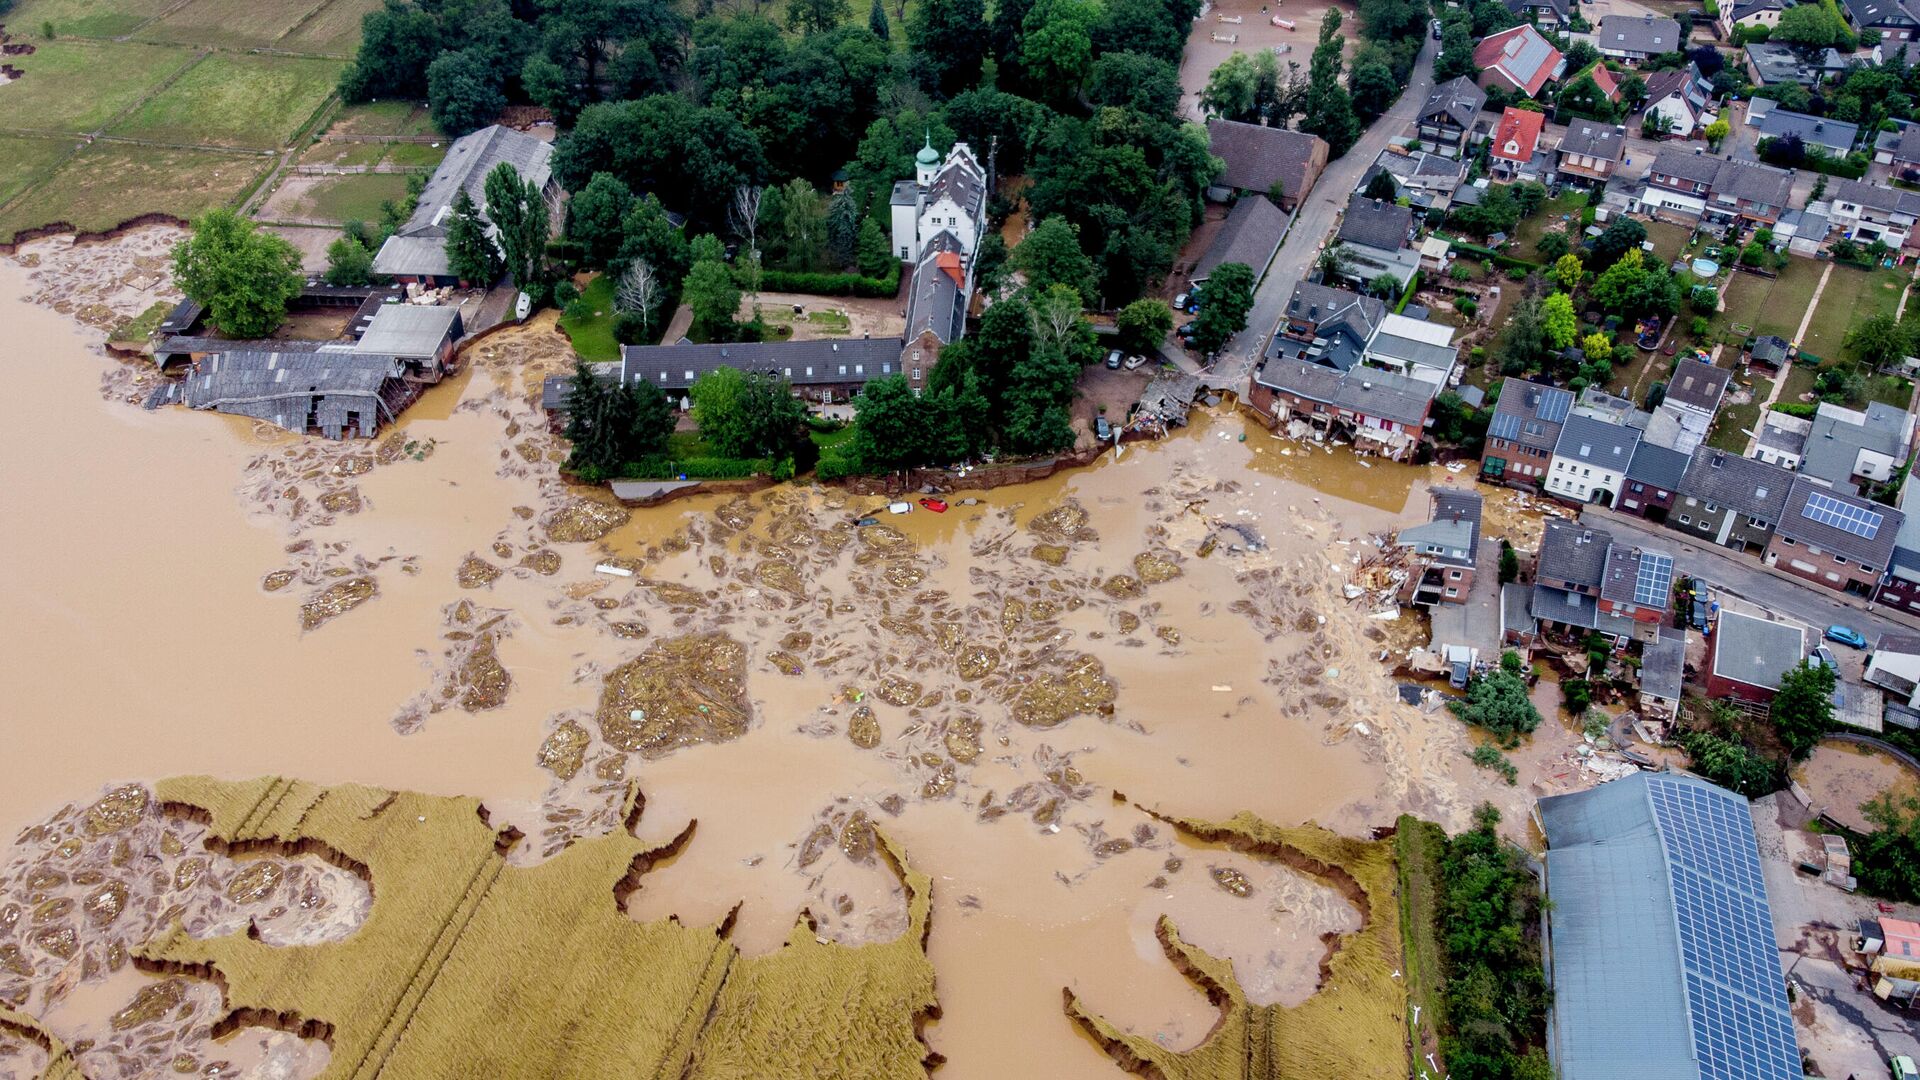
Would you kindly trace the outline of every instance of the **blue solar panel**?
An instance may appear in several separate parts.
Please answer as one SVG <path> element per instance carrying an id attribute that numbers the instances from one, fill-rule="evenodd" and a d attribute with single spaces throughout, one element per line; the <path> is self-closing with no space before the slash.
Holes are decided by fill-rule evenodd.
<path id="1" fill-rule="evenodd" d="M 1558 423 L 1564 421 L 1569 413 L 1574 399 L 1572 394 L 1564 390 L 1544 387 L 1540 389 L 1541 398 L 1539 406 L 1536 411 L 1538 418 L 1545 421 Z"/>
<path id="2" fill-rule="evenodd" d="M 1834 496 L 1819 492 L 1810 493 L 1801 514 L 1806 518 L 1869 540 L 1875 537 L 1884 520 L 1884 516 L 1877 512 L 1842 501 Z"/>
<path id="3" fill-rule="evenodd" d="M 1638 572 L 1634 588 L 1634 601 L 1637 606 L 1665 607 L 1671 593 L 1673 561 L 1668 555 L 1646 552 L 1642 552 L 1639 557 Z"/>
<path id="4" fill-rule="evenodd" d="M 1517 439 L 1520 429 L 1521 418 L 1518 414 L 1496 412 L 1490 424 L 1489 433 L 1491 437 L 1510 440 Z"/>
<path id="5" fill-rule="evenodd" d="M 1784 982 L 1751 823 L 1744 801 L 1701 785 L 1649 777 L 1648 790 L 1669 862 L 1693 1038 L 1703 1080 L 1794 1080 L 1802 1075 L 1793 1026 L 1784 995 Z"/>

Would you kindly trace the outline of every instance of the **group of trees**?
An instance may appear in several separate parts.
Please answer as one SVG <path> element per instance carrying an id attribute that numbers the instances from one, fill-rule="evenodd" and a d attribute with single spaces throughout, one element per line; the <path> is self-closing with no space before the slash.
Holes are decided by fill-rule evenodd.
<path id="1" fill-rule="evenodd" d="M 1485 803 L 1475 811 L 1473 829 L 1447 840 L 1441 866 L 1440 902 L 1436 920 L 1444 956 L 1444 1022 L 1440 1048 L 1450 1074 L 1501 1080 L 1551 1080 L 1553 1070 L 1544 1048 L 1546 1011 L 1551 995 L 1544 972 L 1538 932 L 1542 900 L 1524 853 L 1501 840 L 1496 831 L 1501 817 L 1495 808 Z"/>
<path id="2" fill-rule="evenodd" d="M 1488 731 L 1501 746 L 1510 747 L 1518 744 L 1521 736 L 1529 734 L 1539 726 L 1542 718 L 1532 703 L 1519 654 L 1507 650 L 1497 668 L 1472 678 L 1468 686 L 1466 696 L 1449 700 L 1449 708 L 1464 722 Z"/>
<path id="3" fill-rule="evenodd" d="M 205 306 L 212 324 L 233 338 L 262 338 L 271 332 L 285 317 L 288 303 L 300 294 L 302 286 L 300 253 L 285 239 L 259 229 L 255 224 L 227 207 L 208 211 L 193 221 L 191 234 L 173 247 L 173 279 L 187 297 Z"/>

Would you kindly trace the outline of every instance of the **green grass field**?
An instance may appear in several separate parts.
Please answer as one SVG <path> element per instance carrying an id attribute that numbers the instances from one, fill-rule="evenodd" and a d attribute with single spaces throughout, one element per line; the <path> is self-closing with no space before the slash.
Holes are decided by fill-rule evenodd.
<path id="1" fill-rule="evenodd" d="M 72 152 L 77 141 L 70 139 L 0 136 L 0 206 L 45 175 Z"/>
<path id="2" fill-rule="evenodd" d="M 144 213 L 167 213 L 184 219 L 228 202 L 254 184 L 270 164 L 265 158 L 208 150 L 156 148 L 98 141 L 80 152 L 0 213 L 0 239 L 7 239 L 21 231 L 55 222 L 65 222 L 83 231 L 102 231 Z"/>
<path id="3" fill-rule="evenodd" d="M 189 50 L 138 44 L 59 41 L 42 44 L 30 55 L 7 58 L 25 74 L 5 88 L 5 123 L 10 127 L 49 131 L 88 133 L 96 130 L 155 90 L 166 79 L 192 61 L 196 55 Z"/>
<path id="4" fill-rule="evenodd" d="M 619 347 L 613 335 L 615 312 L 613 279 L 603 275 L 595 278 L 582 290 L 580 302 L 568 306 L 568 313 L 559 320 L 572 343 L 577 354 L 588 361 L 610 361 L 619 359 Z M 575 312 L 583 312 L 579 318 L 573 317 Z"/>
<path id="5" fill-rule="evenodd" d="M 358 44 L 363 16 L 380 8 L 383 0 L 328 0 L 323 5 L 311 11 L 285 35 L 274 43 L 278 49 L 350 57 Z"/>
<path id="6" fill-rule="evenodd" d="M 343 222 L 350 220 L 378 222 L 383 201 L 403 202 L 407 194 L 406 176 L 401 174 L 358 174 L 327 178 L 313 188 L 306 197 L 311 210 L 305 216 L 324 221 Z"/>
<path id="7" fill-rule="evenodd" d="M 386 145 L 378 143 L 320 141 L 312 144 L 299 156 L 298 163 L 302 165 L 331 165 L 347 167 L 374 166 L 385 157 Z"/>
<path id="8" fill-rule="evenodd" d="M 172 142 L 265 149 L 284 147 L 332 92 L 343 65 L 337 61 L 223 53 L 210 55 L 161 93 L 150 99 L 114 128 L 113 134 Z"/>
<path id="9" fill-rule="evenodd" d="M 335 117 L 328 131 L 340 134 L 373 135 L 406 135 L 429 134 L 434 132 L 430 115 L 415 102 L 387 101 L 373 103 L 343 105 Z"/>
<path id="10" fill-rule="evenodd" d="M 445 143 L 437 146 L 427 144 L 409 143 L 395 143 L 390 145 L 383 161 L 389 165 L 433 168 L 438 166 L 447 154 L 447 147 Z"/>
<path id="11" fill-rule="evenodd" d="M 1852 326 L 1876 315 L 1894 313 L 1908 279 L 1905 272 L 1898 270 L 1863 271 L 1852 267 L 1835 264 L 1805 338 L 1801 343 L 1802 351 L 1831 361 L 1844 357 L 1843 341 L 1847 330 Z"/>
<path id="12" fill-rule="evenodd" d="M 318 10 L 326 0 L 190 0 L 140 31 L 141 40 L 246 48 L 270 47 L 309 14 Z"/>
<path id="13" fill-rule="evenodd" d="M 60 37 L 113 38 L 131 33 L 167 10 L 175 0 L 23 0 L 5 21 L 19 30 L 37 34 L 43 25 L 50 22 Z"/>

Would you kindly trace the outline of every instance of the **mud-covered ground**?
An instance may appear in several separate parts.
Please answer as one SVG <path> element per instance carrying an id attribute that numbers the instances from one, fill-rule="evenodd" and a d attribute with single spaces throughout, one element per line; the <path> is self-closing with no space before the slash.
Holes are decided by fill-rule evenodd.
<path id="1" fill-rule="evenodd" d="M 541 377 L 571 368 L 571 352 L 547 316 L 472 345 L 467 372 L 432 391 L 377 442 L 326 443 L 203 413 L 142 413 L 124 404 L 151 376 L 27 318 L 62 369 L 38 374 L 63 436 L 93 440 L 91 459 L 58 457 L 16 493 L 39 512 L 0 535 L 0 553 L 39 572 L 20 584 L 37 633 L 1 640 L 33 656 L 21 704 L 62 734 L 23 733 L 23 753 L 52 756 L 70 811 L 40 793 L 0 803 L 13 825 L 43 822 L 8 849 L 0 896 L 22 912 L 0 934 L 20 962 L 0 992 L 67 1038 L 92 1037 L 115 1075 L 212 1054 L 183 1023 L 164 1038 L 92 1035 L 154 982 L 107 961 L 181 902 L 174 863 L 207 856 L 186 824 L 143 807 L 139 872 L 113 877 L 115 833 L 86 845 L 99 879 L 56 865 L 64 834 L 109 784 L 198 770 L 236 778 L 271 773 L 477 795 L 526 837 L 509 858 L 535 863 L 576 838 L 619 828 L 626 781 L 638 778 L 650 800 L 642 840 L 666 840 L 695 818 L 702 836 L 627 901 L 632 916 L 718 922 L 740 904 L 735 937 L 749 953 L 777 948 L 804 907 L 827 939 L 853 944 L 890 939 L 907 925 L 900 881 L 874 858 L 877 822 L 935 879 L 932 941 L 943 1015 L 926 1033 L 952 1076 L 1114 1074 L 1060 1013 L 1062 984 L 1100 1014 L 1175 1047 L 1198 1043 L 1214 1010 L 1164 963 L 1153 926 L 1170 913 L 1186 939 L 1229 961 L 1251 1001 L 1296 1004 L 1315 990 L 1329 934 L 1354 928 L 1359 916 L 1340 895 L 1282 867 L 1180 836 L 1144 811 L 1222 819 L 1244 808 L 1279 823 L 1313 820 L 1356 837 L 1408 810 L 1458 827 L 1488 797 L 1519 823 L 1530 789 L 1472 769 L 1467 735 L 1449 715 L 1402 704 L 1385 670 L 1403 641 L 1342 592 L 1366 537 L 1425 514 L 1425 485 L 1459 478 L 1291 444 L 1222 411 L 1165 440 L 1036 485 L 951 495 L 952 508 L 854 524 L 880 503 L 808 483 L 634 511 L 558 477 L 564 450 L 535 408 Z M 145 309 L 155 289 L 93 288 L 88 281 L 140 271 L 172 236 L 145 229 L 106 245 L 28 245 L 0 287 L 93 324 Z M 301 894 L 328 869 L 292 863 L 269 898 L 207 906 L 197 933 Z M 101 934 L 81 909 L 109 879 L 123 883 L 127 914 Z M 137 542 L 106 542 L 101 491 L 138 519 Z M 110 635 L 131 643 L 105 686 L 83 677 Z M 167 479 L 135 488 L 106 481 L 159 460 Z M 55 429 L 26 425 L 0 451 L 40 448 Z M 37 925 L 31 913 L 65 897 L 75 906 Z M 79 368 L 109 393 L 73 395 Z M 208 859 L 208 882 L 249 870 Z M 280 1076 L 325 1063 L 311 1047 Z M 66 879 L 34 889 L 49 860 Z"/>

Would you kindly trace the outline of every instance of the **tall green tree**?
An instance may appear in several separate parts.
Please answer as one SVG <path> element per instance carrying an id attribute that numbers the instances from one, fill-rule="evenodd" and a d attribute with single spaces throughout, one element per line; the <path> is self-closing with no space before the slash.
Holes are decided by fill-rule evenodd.
<path id="1" fill-rule="evenodd" d="M 1449 701 L 1449 708 L 1466 723 L 1485 729 L 1503 746 L 1516 746 L 1521 735 L 1530 734 L 1543 720 L 1531 701 L 1524 681 L 1517 675 L 1504 669 L 1497 669 L 1471 679 L 1465 697 Z"/>
<path id="2" fill-rule="evenodd" d="M 868 18 L 868 25 L 871 32 L 882 41 L 889 41 L 891 37 L 891 29 L 882 0 L 872 0 Z"/>
<path id="3" fill-rule="evenodd" d="M 1547 337 L 1556 350 L 1565 350 L 1573 345 L 1578 333 L 1578 324 L 1571 297 L 1564 292 L 1555 292 L 1546 298 L 1542 306 Z"/>
<path id="4" fill-rule="evenodd" d="M 490 287 L 498 278 L 502 270 L 501 257 L 476 204 L 463 186 L 456 194 L 452 204 L 445 243 L 449 266 L 455 277 L 472 285 Z"/>
<path id="5" fill-rule="evenodd" d="M 960 412 L 951 388 L 916 396 L 904 376 L 896 375 L 869 382 L 855 402 L 857 423 L 853 440 L 855 455 L 865 468 L 882 471 L 955 461 L 965 456 L 968 449 Z"/>
<path id="6" fill-rule="evenodd" d="M 915 9 L 908 23 L 908 38 L 912 54 L 912 64 L 924 86 L 943 97 L 953 95 L 979 83 L 988 38 L 981 30 L 986 24 L 984 0 L 926 0 Z"/>
<path id="7" fill-rule="evenodd" d="M 1229 262 L 1216 266 L 1198 289 L 1201 311 L 1195 322 L 1193 337 L 1195 347 L 1203 353 L 1215 353 L 1234 335 L 1245 329 L 1252 306 L 1255 281 L 1253 270 L 1244 264 Z"/>
<path id="8" fill-rule="evenodd" d="M 382 7 L 366 14 L 361 21 L 361 44 L 354 63 L 341 74 L 340 92 L 347 101 L 358 102 L 394 96 L 416 96 L 430 65 L 442 50 L 442 33 L 436 17 L 409 0 L 387 0 Z"/>
<path id="9" fill-rule="evenodd" d="M 550 225 L 548 207 L 540 188 L 529 180 L 523 180 L 511 163 L 501 161 L 484 179 L 487 218 L 493 223 L 507 272 L 521 289 L 531 288 L 544 279 L 545 251 Z"/>
<path id="10" fill-rule="evenodd" d="M 817 34 L 833 30 L 845 22 L 851 13 L 848 0 L 789 0 L 787 12 L 787 22 L 789 30 L 805 34 Z"/>
<path id="11" fill-rule="evenodd" d="M 1804 759 L 1833 724 L 1833 695 L 1836 676 L 1833 668 L 1803 660 L 1781 675 L 1781 685 L 1771 704 L 1770 717 L 1781 740 L 1795 760 Z"/>
<path id="12" fill-rule="evenodd" d="M 463 50 L 442 54 L 432 62 L 427 71 L 428 100 L 435 125 L 447 135 L 456 137 L 493 123 L 507 103 L 499 69 L 477 51 Z"/>
<path id="13" fill-rule="evenodd" d="M 1890 314 L 1883 313 L 1864 319 L 1848 331 L 1844 339 L 1844 345 L 1850 353 L 1863 362 L 1876 369 L 1897 364 L 1915 352 L 1915 341 L 1911 326 L 1901 323 Z"/>
<path id="14" fill-rule="evenodd" d="M 742 294 L 723 258 L 710 249 L 697 252 L 683 287 L 683 298 L 692 311 L 695 333 L 710 340 L 730 340 Z M 696 243 L 696 248 L 706 247 Z"/>
<path id="15" fill-rule="evenodd" d="M 675 425 L 674 409 L 657 387 L 643 380 L 622 386 L 617 379 L 601 379 L 584 361 L 577 364 L 569 389 L 565 435 L 571 444 L 570 466 L 575 470 L 612 476 L 625 464 L 664 450 Z"/>
<path id="16" fill-rule="evenodd" d="M 359 239 L 351 235 L 342 235 L 330 243 L 327 252 L 329 266 L 324 276 L 327 284 L 337 286 L 363 286 L 371 283 L 373 254 Z"/>
<path id="17" fill-rule="evenodd" d="M 1329 8 L 1320 30 L 1319 40 L 1312 55 L 1302 129 L 1318 135 L 1328 143 L 1330 157 L 1342 156 L 1358 138 L 1361 126 L 1354 112 L 1352 101 L 1342 83 L 1344 41 L 1338 33 L 1342 20 L 1338 8 Z"/>
<path id="18" fill-rule="evenodd" d="M 1175 323 L 1171 310 L 1165 301 L 1151 298 L 1142 298 L 1127 305 L 1116 317 L 1116 325 L 1125 348 L 1134 353 L 1150 353 L 1158 349 Z"/>
<path id="19" fill-rule="evenodd" d="M 1096 281 L 1096 271 L 1092 260 L 1082 251 L 1077 231 L 1067 218 L 1056 216 L 1045 219 L 1013 248 L 1009 260 L 1011 265 L 1024 274 L 1030 287 L 1040 291 L 1056 284 L 1067 285 L 1082 297 L 1093 294 Z"/>
<path id="20" fill-rule="evenodd" d="M 302 291 L 301 262 L 299 253 L 286 239 L 258 230 L 255 224 L 227 207 L 207 211 L 193 221 L 191 234 L 172 249 L 174 279 L 186 296 L 205 306 L 214 324 L 235 339 L 265 337 L 284 319 L 287 304 Z"/>
<path id="21" fill-rule="evenodd" d="M 1094 54 L 1092 37 L 1103 12 L 1098 0 L 1037 0 L 1026 15 L 1021 58 L 1027 78 L 1042 99 L 1065 103 L 1073 97 L 1090 72 Z"/>
<path id="22" fill-rule="evenodd" d="M 687 240 L 683 230 L 675 226 L 657 198 L 651 192 L 635 200 L 622 223 L 622 240 L 618 258 L 623 261 L 644 260 L 670 289 L 676 287 L 686 276 L 691 264 Z"/>
<path id="23" fill-rule="evenodd" d="M 633 193 L 623 181 L 609 173 L 602 172 L 594 174 L 586 187 L 568 200 L 566 208 L 568 238 L 580 246 L 589 265 L 604 268 L 616 260 L 625 239 L 624 223 L 633 206 Z"/>
<path id="24" fill-rule="evenodd" d="M 1399 193 L 1398 185 L 1393 174 L 1382 168 L 1370 179 L 1361 192 L 1365 198 L 1387 202 L 1393 202 L 1397 200 Z"/>
<path id="25" fill-rule="evenodd" d="M 703 440 L 719 454 L 733 458 L 778 458 L 787 455 L 800 437 L 806 406 L 793 393 L 788 380 L 763 373 L 746 374 L 731 368 L 720 368 L 700 377 L 691 389 L 693 415 Z"/>

